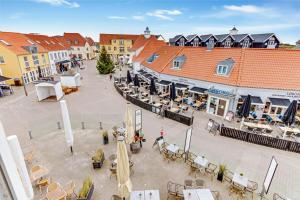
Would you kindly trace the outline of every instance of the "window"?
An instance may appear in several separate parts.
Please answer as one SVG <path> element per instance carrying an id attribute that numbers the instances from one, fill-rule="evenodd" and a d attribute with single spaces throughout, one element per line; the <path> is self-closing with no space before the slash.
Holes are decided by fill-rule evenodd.
<path id="1" fill-rule="evenodd" d="M 74 44 L 78 44 L 78 40 L 76 38 L 74 41 Z"/>
<path id="2" fill-rule="evenodd" d="M 57 58 L 57 54 L 55 52 L 54 55 L 55 61 Z"/>
<path id="3" fill-rule="evenodd" d="M 71 44 L 71 41 L 69 40 L 66 41 L 68 42 L 66 43 Z"/>
<path id="4" fill-rule="evenodd" d="M 71 50 L 74 50 L 73 46 L 72 48 L 71 46 Z"/>
<path id="5" fill-rule="evenodd" d="M 0 64 L 5 64 L 4 57 L 2 56 L 0 56 Z"/>
<path id="6" fill-rule="evenodd" d="M 211 37 L 208 42 L 210 44 L 214 44 L 214 39 L 215 38 Z"/>
<path id="7" fill-rule="evenodd" d="M 193 46 L 196 47 L 200 46 L 199 45 L 199 39 L 200 38 L 196 37 L 193 42 Z"/>
<path id="8" fill-rule="evenodd" d="M 65 52 L 65 57 L 67 57 L 67 52 Z"/>
<path id="9" fill-rule="evenodd" d="M 34 65 L 38 65 L 39 63 L 38 56 L 36 55 L 32 55 L 32 57 Z"/>
<path id="10" fill-rule="evenodd" d="M 231 38 L 229 37 L 227 37 L 224 43 L 224 47 L 231 47 Z"/>
<path id="11" fill-rule="evenodd" d="M 268 46 L 271 45 L 275 45 L 275 37 L 271 37 L 268 42 Z"/>
<path id="12" fill-rule="evenodd" d="M 109 52 L 111 49 L 111 47 L 109 45 L 108 48 Z"/>
<path id="13" fill-rule="evenodd" d="M 30 73 L 30 77 L 31 81 L 34 81 L 35 79 L 34 71 L 31 71 Z"/>
<path id="14" fill-rule="evenodd" d="M 62 53 L 58 52 L 58 59 L 61 59 L 61 54 Z"/>
<path id="15" fill-rule="evenodd" d="M 34 45 L 35 43 L 33 41 L 29 40 L 27 40 L 30 44 Z"/>
<path id="16" fill-rule="evenodd" d="M 80 48 L 77 48 L 78 51 L 80 51 Z"/>
<path id="17" fill-rule="evenodd" d="M 185 40 L 183 37 L 181 39 L 180 37 L 179 46 L 185 46 Z"/>
<path id="18" fill-rule="evenodd" d="M 120 53 L 124 53 L 125 51 L 124 47 L 119 47 L 119 51 Z"/>
<path id="19" fill-rule="evenodd" d="M 113 40 L 113 43 L 116 43 L 116 40 Z"/>
<path id="20" fill-rule="evenodd" d="M 160 56 L 156 54 L 152 54 L 147 60 L 148 63 L 151 63 L 156 60 L 156 59 Z"/>
<path id="21" fill-rule="evenodd" d="M 124 45 L 124 40 L 119 40 L 119 44 L 122 45 Z"/>
<path id="22" fill-rule="evenodd" d="M 246 38 L 245 38 L 242 44 L 243 49 L 244 48 L 248 48 L 250 45 L 250 41 L 248 37 Z"/>
<path id="23" fill-rule="evenodd" d="M 89 51 L 88 47 L 87 46 L 86 51 Z"/>
<path id="24" fill-rule="evenodd" d="M 42 58 L 43 64 L 46 64 L 46 59 L 44 54 L 42 54 Z"/>
<path id="25" fill-rule="evenodd" d="M 114 47 L 114 51 L 118 50 L 116 49 L 118 48 Z"/>
<path id="26" fill-rule="evenodd" d="M 173 61 L 173 69 L 179 69 L 180 67 L 180 62 L 178 61 Z"/>
<path id="27" fill-rule="evenodd" d="M 28 69 L 30 65 L 29 64 L 28 58 L 26 57 L 27 56 L 23 57 L 26 69 L 27 67 Z"/>
<path id="28" fill-rule="evenodd" d="M 23 80 L 25 84 L 28 84 L 29 82 L 29 78 L 27 73 L 25 74 L 23 74 Z"/>
<path id="29" fill-rule="evenodd" d="M 6 41 L 2 39 L 0 39 L 0 42 L 4 43 L 6 46 L 11 46 L 11 44 Z"/>
<path id="30" fill-rule="evenodd" d="M 218 65 L 217 73 L 220 75 L 227 75 L 227 72 L 228 66 L 224 65 Z"/>
<path id="31" fill-rule="evenodd" d="M 53 54 L 50 54 L 50 59 L 53 60 Z"/>

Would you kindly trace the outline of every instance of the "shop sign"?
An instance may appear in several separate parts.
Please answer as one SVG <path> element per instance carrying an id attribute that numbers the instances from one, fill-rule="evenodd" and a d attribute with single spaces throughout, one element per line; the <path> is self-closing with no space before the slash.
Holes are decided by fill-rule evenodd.
<path id="1" fill-rule="evenodd" d="M 272 96 L 277 97 L 281 97 L 292 98 L 296 98 L 300 99 L 300 92 L 288 92 L 285 94 L 272 94 Z"/>
<path id="2" fill-rule="evenodd" d="M 212 88 L 208 90 L 207 93 L 209 93 L 219 95 L 226 96 L 230 97 L 235 96 L 232 92 L 221 90 Z"/>

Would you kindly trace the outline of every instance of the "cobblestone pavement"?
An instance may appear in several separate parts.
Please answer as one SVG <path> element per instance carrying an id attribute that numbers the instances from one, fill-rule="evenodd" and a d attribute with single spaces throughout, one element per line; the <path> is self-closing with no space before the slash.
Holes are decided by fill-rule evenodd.
<path id="1" fill-rule="evenodd" d="M 95 184 L 94 199 L 110 199 L 111 195 L 117 192 L 117 183 L 114 177 L 109 178 L 109 161 L 106 161 L 104 167 L 99 170 L 93 170 L 91 164 L 91 154 L 99 147 L 104 149 L 106 157 L 116 152 L 116 146 L 110 135 L 110 145 L 102 146 L 102 139 L 99 133 L 99 122 L 101 121 L 105 129 L 110 129 L 115 125 L 121 125 L 124 116 L 126 101 L 115 90 L 108 76 L 98 75 L 95 69 L 95 61 L 86 61 L 86 68 L 80 72 L 83 76 L 82 85 L 78 92 L 63 96 L 67 103 L 75 135 L 74 156 L 70 155 L 65 143 L 63 132 L 57 128 L 57 122 L 61 120 L 60 106 L 58 102 L 38 102 L 33 85 L 28 86 L 29 96 L 24 96 L 23 88 L 15 88 L 15 95 L 0 99 L 0 118 L 6 130 L 7 135 L 17 134 L 24 152 L 34 149 L 36 153 L 36 162 L 48 167 L 52 179 L 59 182 L 63 185 L 73 179 L 76 183 L 76 190 L 78 191 L 82 181 L 85 177 L 90 176 Z M 209 117 L 223 123 L 221 119 L 202 112 L 195 112 L 194 126 L 191 147 L 192 152 L 206 156 L 210 162 L 217 164 L 224 164 L 233 171 L 242 172 L 250 179 L 259 183 L 258 193 L 261 189 L 263 180 L 271 158 L 275 156 L 279 164 L 276 174 L 269 192 L 269 199 L 274 192 L 285 195 L 292 199 L 300 199 L 300 154 L 288 152 L 209 134 L 205 128 Z M 152 148 L 153 141 L 158 135 L 162 126 L 166 132 L 166 140 L 170 143 L 176 143 L 183 148 L 187 126 L 168 119 L 162 119 L 153 113 L 143 110 L 143 128 L 146 139 L 141 152 L 132 157 L 134 164 L 134 172 L 132 179 L 134 190 L 141 189 L 160 189 L 161 199 L 165 200 L 167 195 L 167 182 L 171 181 L 183 184 L 184 179 L 196 179 L 189 175 L 189 169 L 183 161 L 166 163 L 157 150 Z M 197 178 L 204 179 L 208 188 L 221 191 L 222 199 L 237 199 L 228 195 L 228 185 L 222 184 L 215 180 L 211 182 L 208 176 L 198 174 Z M 28 130 L 32 132 L 33 139 L 29 141 Z M 85 122 L 85 129 L 81 130 L 81 122 Z M 42 198 L 37 192 L 36 199 Z M 131 106 L 136 110 L 136 106 Z"/>

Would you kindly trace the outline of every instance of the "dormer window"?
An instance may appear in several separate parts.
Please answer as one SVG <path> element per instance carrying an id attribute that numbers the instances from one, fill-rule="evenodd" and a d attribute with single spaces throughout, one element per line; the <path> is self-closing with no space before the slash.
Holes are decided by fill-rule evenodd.
<path id="1" fill-rule="evenodd" d="M 159 56 L 159 55 L 154 53 L 154 54 L 151 55 L 147 60 L 148 63 L 151 63 L 155 61 Z"/>
<path id="2" fill-rule="evenodd" d="M 172 69 L 181 69 L 181 68 L 184 63 L 186 59 L 186 57 L 187 56 L 184 55 L 176 57 L 173 61 L 173 64 Z"/>
<path id="3" fill-rule="evenodd" d="M 74 44 L 78 44 L 78 40 L 76 38 L 74 41 Z"/>
<path id="4" fill-rule="evenodd" d="M 66 43 L 71 44 L 71 41 L 69 40 L 66 41 L 68 42 Z"/>
<path id="5" fill-rule="evenodd" d="M 50 43 L 46 40 L 45 39 L 45 43 L 49 45 Z"/>
<path id="6" fill-rule="evenodd" d="M 275 37 L 271 37 L 268 42 L 268 45 L 275 45 Z"/>
<path id="7" fill-rule="evenodd" d="M 185 46 L 185 40 L 182 36 L 182 38 L 180 38 L 179 42 L 179 46 Z"/>
<path id="8" fill-rule="evenodd" d="M 211 37 L 208 42 L 210 44 L 214 44 L 214 39 L 215 38 Z"/>
<path id="9" fill-rule="evenodd" d="M 30 44 L 34 45 L 35 43 L 33 41 L 29 40 L 27 40 Z"/>
<path id="10" fill-rule="evenodd" d="M 200 38 L 196 37 L 193 42 L 193 46 L 196 47 L 200 46 L 199 45 L 199 39 Z"/>
<path id="11" fill-rule="evenodd" d="M 231 38 L 229 37 L 227 37 L 224 43 L 224 47 L 228 47 L 226 48 L 231 47 Z"/>
<path id="12" fill-rule="evenodd" d="M 227 75 L 228 67 L 227 65 L 218 65 L 218 67 L 217 71 L 218 75 Z"/>
<path id="13" fill-rule="evenodd" d="M 224 76 L 229 76 L 230 73 L 233 67 L 235 62 L 232 58 L 227 58 L 229 59 L 226 59 L 222 61 L 221 61 L 217 64 L 216 71 L 217 75 Z"/>
<path id="14" fill-rule="evenodd" d="M 7 46 L 11 46 L 11 44 L 6 41 L 2 39 L 0 39 L 0 43 L 1 42 Z"/>
<path id="15" fill-rule="evenodd" d="M 243 49 L 244 48 L 248 48 L 250 45 L 250 41 L 248 37 L 246 38 L 245 38 L 242 44 Z"/>

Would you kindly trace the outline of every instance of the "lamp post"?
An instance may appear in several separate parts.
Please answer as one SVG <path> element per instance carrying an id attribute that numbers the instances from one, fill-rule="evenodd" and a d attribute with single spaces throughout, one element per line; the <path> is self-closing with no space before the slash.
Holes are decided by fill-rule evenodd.
<path id="1" fill-rule="evenodd" d="M 24 90 L 25 95 L 28 96 L 28 94 L 25 81 L 24 80 L 23 73 L 22 75 L 22 70 L 19 59 L 18 57 L 19 69 L 21 74 L 21 78 Z"/>

